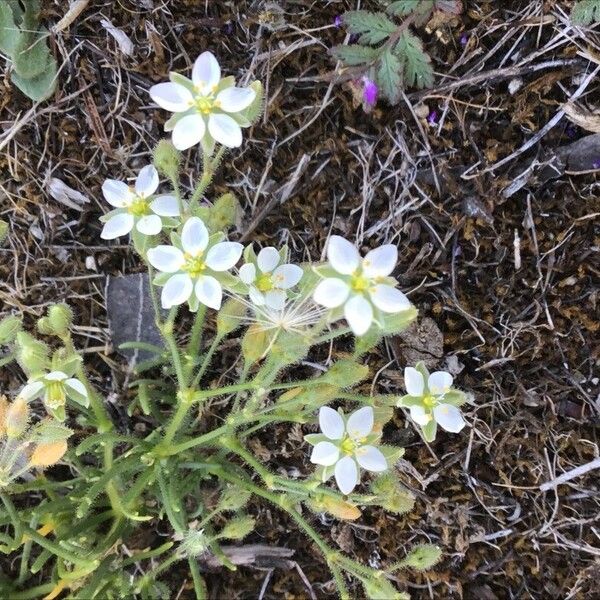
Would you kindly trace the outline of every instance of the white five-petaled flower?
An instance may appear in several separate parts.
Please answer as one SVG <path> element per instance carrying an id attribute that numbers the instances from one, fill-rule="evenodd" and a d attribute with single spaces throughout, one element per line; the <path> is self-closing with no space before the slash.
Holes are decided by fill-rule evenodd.
<path id="1" fill-rule="evenodd" d="M 264 306 L 276 310 L 283 310 L 287 297 L 287 290 L 298 284 L 303 275 L 303 271 L 299 266 L 291 264 L 280 265 L 281 257 L 278 251 L 272 247 L 268 247 L 261 250 L 257 256 L 256 263 L 250 262 L 244 264 L 239 270 L 240 279 L 248 286 L 248 293 L 251 300 L 256 306 Z"/>
<path id="2" fill-rule="evenodd" d="M 220 67 L 214 55 L 206 50 L 197 58 L 193 67 L 191 80 L 180 75 L 171 73 L 171 81 L 151 86 L 150 93 L 152 99 L 162 108 L 176 114 L 165 125 L 165 131 L 172 131 L 172 142 L 177 149 L 185 150 L 201 142 L 206 136 L 227 147 L 239 147 L 242 142 L 241 127 L 250 125 L 241 113 L 253 103 L 257 93 L 251 88 L 236 87 L 231 78 L 222 79 Z"/>
<path id="3" fill-rule="evenodd" d="M 211 245 L 208 231 L 201 219 L 197 217 L 191 217 L 184 224 L 181 234 L 181 248 L 165 245 L 161 245 L 149 250 L 147 256 L 151 265 L 163 273 L 170 275 L 164 283 L 160 282 L 163 287 L 161 298 L 162 307 L 167 309 L 188 301 L 191 309 L 195 311 L 200 303 L 217 310 L 221 307 L 223 293 L 221 284 L 218 279 L 219 275 L 235 266 L 241 256 L 243 246 L 236 242 L 218 242 Z"/>
<path id="4" fill-rule="evenodd" d="M 53 371 L 31 381 L 21 389 L 19 396 L 28 401 L 41 396 L 46 406 L 51 409 L 58 409 L 64 406 L 67 397 L 85 406 L 89 404 L 89 398 L 87 390 L 85 386 L 80 380 L 70 377 L 62 371 Z"/>
<path id="5" fill-rule="evenodd" d="M 335 271 L 335 276 L 327 277 L 318 284 L 313 295 L 315 302 L 329 308 L 344 307 L 344 315 L 353 332 L 360 336 L 368 331 L 374 319 L 374 309 L 387 313 L 396 313 L 410 308 L 410 303 L 404 294 L 394 287 L 395 281 L 389 277 L 393 270 L 397 261 L 397 249 L 394 245 L 388 244 L 372 250 L 362 259 L 356 247 L 341 236 L 331 236 L 327 248 L 327 255 L 330 267 Z"/>
<path id="6" fill-rule="evenodd" d="M 320 441 L 314 446 L 310 459 L 313 463 L 327 467 L 334 467 L 334 473 L 337 485 L 343 494 L 350 494 L 360 480 L 359 466 L 371 472 L 381 472 L 387 470 L 387 463 L 385 457 L 379 449 L 369 443 L 373 437 L 372 432 L 374 424 L 374 413 L 372 407 L 367 406 L 359 409 L 353 413 L 346 419 L 342 414 L 326 406 L 320 409 L 319 416 L 319 422 L 321 430 L 326 440 Z"/>
<path id="7" fill-rule="evenodd" d="M 411 418 L 420 426 L 426 426 L 433 420 L 446 431 L 456 433 L 461 431 L 465 425 L 460 409 L 455 405 L 444 402 L 444 396 L 452 389 L 453 379 L 452 374 L 442 371 L 437 371 L 430 374 L 426 383 L 422 372 L 412 367 L 406 367 L 404 372 L 405 386 L 411 401 L 409 407 Z M 413 398 L 420 402 L 412 402 Z"/>
<path id="8" fill-rule="evenodd" d="M 106 180 L 101 188 L 106 201 L 116 209 L 104 217 L 105 224 L 101 233 L 101 237 L 108 240 L 113 239 L 129 233 L 134 229 L 145 235 L 155 235 L 161 232 L 163 225 L 162 217 L 175 217 L 180 214 L 178 202 L 175 196 L 165 195 L 153 197 L 159 185 L 159 175 L 154 166 L 148 165 L 139 172 L 133 189 L 124 182 L 116 180 Z"/>

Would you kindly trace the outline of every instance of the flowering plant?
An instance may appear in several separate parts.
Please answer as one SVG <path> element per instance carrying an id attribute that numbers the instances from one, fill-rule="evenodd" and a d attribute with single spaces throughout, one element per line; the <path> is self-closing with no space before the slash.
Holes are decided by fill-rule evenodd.
<path id="1" fill-rule="evenodd" d="M 238 209 L 231 193 L 210 201 L 204 195 L 226 150 L 241 144 L 241 128 L 250 127 L 261 111 L 262 87 L 257 81 L 242 89 L 222 73 L 214 56 L 206 51 L 195 62 L 191 80 L 171 73 L 171 81 L 151 88 L 154 102 L 176 114 L 164 127 L 173 133 L 173 142 L 161 141 L 154 152 L 154 164 L 142 168 L 132 189 L 124 182 L 107 179 L 101 191 L 115 210 L 107 215 L 101 237 L 111 239 L 128 235 L 149 273 L 156 323 L 165 346 L 156 347 L 132 341 L 128 346 L 153 351 L 156 358 L 140 366 L 129 416 L 139 415 L 153 424 L 150 433 L 132 433 L 115 426 L 107 401 L 90 381 L 71 335 L 73 315 L 67 305 L 52 305 L 37 324 L 41 339 L 22 330 L 21 318 L 11 315 L 0 322 L 0 343 L 10 348 L 3 362 L 18 361 L 27 381 L 12 404 L 0 399 L 0 431 L 3 447 L 0 463 L 0 497 L 6 509 L 0 551 L 10 555 L 23 547 L 20 575 L 6 590 L 17 598 L 33 573 L 47 565 L 48 580 L 34 591 L 51 600 L 67 589 L 72 598 L 169 597 L 162 575 L 175 562 L 186 561 L 197 598 L 208 597 L 199 564 L 209 555 L 230 569 L 235 569 L 221 545 L 222 540 L 242 540 L 258 527 L 246 507 L 251 497 L 267 500 L 286 513 L 322 553 L 341 598 L 351 598 L 347 575 L 359 582 L 368 598 L 408 598 L 389 581 L 399 568 L 428 569 L 441 555 L 438 547 L 422 543 L 385 568 L 375 569 L 333 549 L 303 509 L 345 520 L 359 519 L 364 507 L 377 506 L 398 514 L 411 509 L 415 499 L 393 470 L 404 449 L 384 443 L 383 426 L 392 419 L 396 405 L 406 407 L 428 441 L 435 439 L 436 424 L 453 433 L 465 426 L 457 407 L 465 400 L 446 373 L 428 374 L 421 364 L 405 371 L 406 396 L 362 394 L 353 389 L 371 376 L 363 357 L 385 337 L 403 331 L 418 314 L 393 277 L 398 251 L 391 243 L 370 250 L 363 256 L 350 241 L 335 235 L 328 239 L 325 262 L 293 264 L 286 247 L 255 249 L 225 237 Z M 253 436 L 276 424 L 305 426 L 305 454 L 315 466 L 297 480 L 280 474 L 249 450 Z M 347 352 L 311 377 L 300 379 L 294 367 L 316 348 L 342 338 Z M 204 169 L 193 192 L 181 188 L 179 174 L 180 150 L 197 145 L 202 149 Z M 160 525 L 170 538 L 161 545 L 123 555 L 117 549 L 134 537 L 141 523 Z M 243 365 L 232 380 L 233 366 L 219 374 L 213 360 L 222 348 L 238 341 Z M 70 468 L 54 477 L 33 477 L 29 471 L 61 462 Z M 36 505 L 19 511 L 11 496 L 35 491 Z M 28 418 L 34 407 L 49 414 L 31 429 Z M 170 194 L 155 196 L 163 176 L 170 183 Z M 72 433 L 65 420 L 77 431 L 68 453 L 66 441 Z M 42 549 L 33 561 L 32 546 Z"/>

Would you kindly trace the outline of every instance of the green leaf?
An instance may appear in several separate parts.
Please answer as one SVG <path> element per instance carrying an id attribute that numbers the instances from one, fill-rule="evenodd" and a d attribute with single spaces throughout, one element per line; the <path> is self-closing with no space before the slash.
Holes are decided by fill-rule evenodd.
<path id="1" fill-rule="evenodd" d="M 60 423 L 50 420 L 46 420 L 40 422 L 32 431 L 29 437 L 29 441 L 37 443 L 51 443 L 68 439 L 72 435 L 73 431 Z"/>
<path id="2" fill-rule="evenodd" d="M 575 24 L 584 25 L 589 25 L 600 20 L 600 0 L 581 0 L 573 6 L 571 14 L 571 19 Z"/>
<path id="3" fill-rule="evenodd" d="M 245 515 L 237 517 L 227 523 L 216 537 L 217 540 L 223 538 L 228 539 L 242 539 L 252 532 L 255 527 L 255 521 L 252 517 Z"/>
<path id="4" fill-rule="evenodd" d="M 414 13 L 419 14 L 423 14 L 432 10 L 434 6 L 434 0 L 398 0 L 391 3 L 386 9 L 386 13 L 396 16 L 403 17 Z"/>
<path id="5" fill-rule="evenodd" d="M 394 48 L 394 54 L 398 59 L 401 65 L 402 78 L 404 86 L 422 88 L 432 86 L 434 81 L 433 72 L 429 56 L 424 52 L 421 40 L 409 31 L 403 32 Z"/>
<path id="6" fill-rule="evenodd" d="M 351 45 L 342 45 L 334 46 L 330 51 L 335 58 L 342 61 L 347 66 L 354 66 L 366 64 L 369 64 L 376 60 L 379 55 L 378 49 L 373 48 L 356 44 Z"/>
<path id="7" fill-rule="evenodd" d="M 383 95 L 392 103 L 397 103 L 399 99 L 402 88 L 402 65 L 400 59 L 387 48 L 380 59 L 377 71 L 377 83 Z"/>
<path id="8" fill-rule="evenodd" d="M 236 511 L 244 507 L 251 498 L 251 493 L 237 486 L 231 485 L 225 489 L 218 503 L 219 510 L 224 511 Z"/>
<path id="9" fill-rule="evenodd" d="M 21 35 L 22 35 L 15 22 L 12 9 L 8 3 L 4 2 L 0 2 L 0 51 L 12 57 L 15 49 L 19 43 Z"/>
<path id="10" fill-rule="evenodd" d="M 343 19 L 345 24 L 350 32 L 354 34 L 360 34 L 359 43 L 364 44 L 375 45 L 388 38 L 397 29 L 397 25 L 392 21 L 383 13 L 377 13 L 363 10 L 345 12 Z"/>
<path id="11" fill-rule="evenodd" d="M 363 380 L 368 376 L 369 372 L 368 366 L 356 362 L 348 359 L 342 359 L 335 362 L 325 374 L 320 378 L 328 383 L 343 388 L 348 388 Z"/>

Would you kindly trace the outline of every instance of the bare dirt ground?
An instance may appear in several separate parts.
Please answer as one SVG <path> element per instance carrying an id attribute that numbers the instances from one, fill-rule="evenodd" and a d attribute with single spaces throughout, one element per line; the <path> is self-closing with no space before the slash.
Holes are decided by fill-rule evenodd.
<path id="1" fill-rule="evenodd" d="M 543 493 L 538 486 L 599 456 L 598 233 L 600 142 L 590 136 L 589 121 L 573 123 L 560 108 L 577 92 L 577 111 L 598 109 L 600 39 L 597 30 L 572 28 L 567 15 L 573 2 L 566 0 L 466 1 L 462 15 L 433 25 L 423 35 L 437 72 L 434 90 L 408 91 L 396 107 L 381 103 L 369 115 L 354 103 L 350 84 L 337 82 L 328 48 L 344 40 L 345 32 L 333 25 L 335 16 L 357 6 L 354 1 L 280 1 L 275 30 L 264 23 L 270 2 L 122 0 L 118 2 L 93 0 L 70 27 L 52 37 L 53 51 L 61 66 L 59 87 L 51 101 L 34 106 L 12 87 L 7 75 L 0 80 L 0 217 L 10 222 L 11 238 L 0 250 L 0 311 L 21 310 L 34 319 L 51 302 L 63 299 L 76 309 L 78 339 L 97 383 L 115 396 L 116 413 L 131 430 L 136 422 L 125 417 L 124 360 L 110 347 L 104 299 L 105 276 L 141 271 L 130 246 L 101 242 L 99 216 L 107 210 L 99 189 L 104 178 L 126 179 L 148 162 L 167 115 L 152 106 L 147 90 L 171 70 L 186 71 L 200 52 L 208 48 L 218 56 L 224 69 L 243 81 L 258 78 L 266 84 L 266 112 L 240 151 L 229 154 L 215 187 L 220 193 L 232 184 L 245 212 L 237 234 L 264 243 L 289 243 L 296 259 L 317 258 L 329 233 L 345 235 L 366 247 L 390 240 L 400 247 L 399 282 L 418 308 L 423 326 L 439 343 L 421 345 L 418 335 L 394 341 L 368 360 L 375 377 L 372 391 L 400 392 L 405 357 L 420 356 L 455 373 L 457 384 L 475 397 L 465 412 L 471 426 L 457 436 L 442 435 L 428 448 L 399 412 L 386 438 L 408 448 L 398 470 L 418 498 L 415 510 L 398 518 L 373 510 L 353 524 L 311 518 L 332 543 L 373 566 L 395 561 L 412 541 L 428 539 L 442 546 L 446 558 L 428 574 L 398 573 L 398 585 L 416 598 L 535 599 L 597 598 L 600 573 L 600 493 L 597 470 Z M 251 506 L 260 528 L 247 542 L 289 547 L 318 599 L 335 596 L 326 567 L 308 541 L 274 509 L 257 502 Z M 235 574 L 218 571 L 208 577 L 213 598 L 304 598 L 310 595 L 298 569 L 242 569 Z M 300 430 L 282 428 L 254 441 L 254 453 L 274 469 L 289 474 L 310 471 Z M 53 25 L 64 15 L 66 2 L 47 1 L 43 21 Z M 105 18 L 132 41 L 130 57 L 101 24 Z M 186 572 L 172 572 L 173 597 L 190 597 Z M 186 170 L 190 187 L 199 168 L 199 154 L 188 152 Z M 83 196 L 68 199 L 56 192 L 56 178 Z M 149 529 L 143 548 L 170 532 Z M 19 386 L 14 374 L 3 372 L 2 382 L 10 390 Z M 224 365 L 234 360 L 234 349 L 220 358 Z"/>

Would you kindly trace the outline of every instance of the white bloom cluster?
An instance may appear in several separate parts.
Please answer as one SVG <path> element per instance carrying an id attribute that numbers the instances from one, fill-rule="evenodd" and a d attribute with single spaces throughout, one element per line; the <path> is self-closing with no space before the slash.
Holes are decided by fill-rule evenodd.
<path id="1" fill-rule="evenodd" d="M 201 54 L 194 63 L 191 80 L 176 73 L 169 74 L 172 81 L 155 85 L 150 89 L 150 96 L 160 107 L 175 114 L 165 125 L 165 131 L 172 131 L 172 143 L 178 150 L 185 150 L 199 143 L 212 148 L 215 142 L 231 148 L 239 147 L 242 142 L 242 128 L 251 125 L 242 113 L 255 101 L 256 93 L 252 88 L 235 87 L 233 78 L 222 78 L 220 66 L 213 54 L 207 51 Z"/>
<path id="2" fill-rule="evenodd" d="M 310 459 L 314 463 L 325 467 L 322 478 L 326 480 L 332 473 L 341 492 L 349 495 L 360 481 L 360 468 L 373 472 L 381 472 L 387 470 L 387 462 L 381 451 L 373 445 L 378 436 L 373 434 L 374 420 L 374 412 L 371 406 L 367 406 L 359 409 L 346 418 L 341 410 L 339 412 L 325 406 L 320 409 L 319 416 L 319 424 L 323 435 L 307 437 L 308 441 L 315 444 Z"/>

